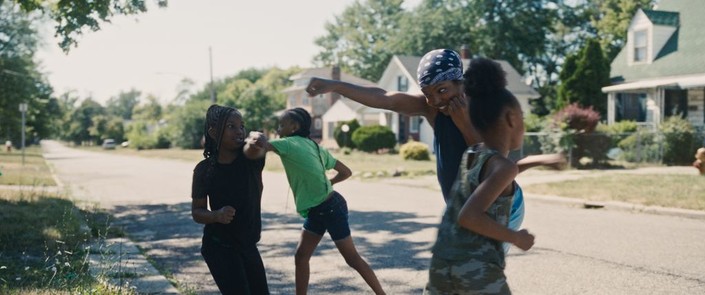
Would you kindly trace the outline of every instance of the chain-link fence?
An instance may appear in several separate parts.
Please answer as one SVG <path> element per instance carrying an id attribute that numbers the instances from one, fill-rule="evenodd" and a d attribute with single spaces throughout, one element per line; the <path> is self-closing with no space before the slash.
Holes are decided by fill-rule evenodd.
<path id="1" fill-rule="evenodd" d="M 517 159 L 532 155 L 562 152 L 567 155 L 569 163 L 574 167 L 597 166 L 606 164 L 611 160 L 615 160 L 636 163 L 652 163 L 682 165 L 687 165 L 693 162 L 695 151 L 700 147 L 705 147 L 705 128 L 701 126 L 696 127 L 694 132 L 674 132 L 659 130 L 651 125 L 640 125 L 636 132 L 620 133 L 605 133 L 601 132 L 583 133 L 568 133 L 526 132 L 522 148 L 511 155 L 513 158 Z"/>

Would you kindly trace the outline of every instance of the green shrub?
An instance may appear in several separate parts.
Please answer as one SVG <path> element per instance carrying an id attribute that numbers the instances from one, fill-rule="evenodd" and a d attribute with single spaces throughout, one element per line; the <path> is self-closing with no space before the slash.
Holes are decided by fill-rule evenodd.
<path id="1" fill-rule="evenodd" d="M 375 125 L 371 126 L 362 126 L 352 133 L 352 141 L 359 150 L 367 152 L 375 152 L 381 149 L 391 149 L 395 146 L 396 142 L 394 133 L 387 127 L 379 125 Z"/>
<path id="2" fill-rule="evenodd" d="M 671 165 L 686 165 L 693 162 L 693 154 L 696 149 L 695 130 L 690 122 L 678 116 L 672 116 L 667 119 L 660 125 L 659 130 L 663 136 L 663 163 Z"/>
<path id="3" fill-rule="evenodd" d="M 609 136 L 611 140 L 611 146 L 615 147 L 624 139 L 638 130 L 638 126 L 635 121 L 628 120 L 614 123 L 610 125 L 604 124 L 598 124 L 596 130 Z"/>
<path id="4" fill-rule="evenodd" d="M 334 132 L 334 138 L 338 146 L 342 148 L 344 147 L 348 147 L 352 149 L 356 147 L 352 139 L 352 135 L 360 126 L 359 122 L 355 119 L 348 121 L 341 121 L 337 123 Z M 349 128 L 348 132 L 342 132 L 341 127 L 347 124 Z"/>
<path id="5" fill-rule="evenodd" d="M 658 134 L 650 131 L 637 131 L 619 142 L 618 147 L 622 150 L 621 159 L 630 162 L 646 162 L 655 163 L 660 161 L 661 157 L 661 147 L 658 140 Z"/>
<path id="6" fill-rule="evenodd" d="M 423 143 L 411 140 L 406 143 L 400 146 L 400 154 L 404 160 L 423 160 L 425 161 L 430 160 L 430 153 L 429 149 L 427 145 Z"/>

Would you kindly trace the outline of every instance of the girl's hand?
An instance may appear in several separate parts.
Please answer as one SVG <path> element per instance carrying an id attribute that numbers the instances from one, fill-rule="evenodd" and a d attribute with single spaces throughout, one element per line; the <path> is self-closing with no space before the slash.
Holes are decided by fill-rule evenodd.
<path id="1" fill-rule="evenodd" d="M 215 212 L 216 222 L 224 224 L 228 224 L 232 221 L 236 211 L 233 207 L 229 206 L 224 206 Z"/>
<path id="2" fill-rule="evenodd" d="M 535 239 L 534 235 L 530 234 L 527 229 L 523 229 L 517 232 L 516 231 L 515 238 L 513 244 L 519 248 L 525 251 L 529 250 L 534 244 L 534 239 Z"/>

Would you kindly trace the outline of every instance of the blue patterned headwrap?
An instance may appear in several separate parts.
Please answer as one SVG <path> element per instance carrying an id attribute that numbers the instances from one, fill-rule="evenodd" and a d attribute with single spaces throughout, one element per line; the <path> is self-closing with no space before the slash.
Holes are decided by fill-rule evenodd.
<path id="1" fill-rule="evenodd" d="M 461 59 L 458 53 L 449 49 L 437 49 L 429 52 L 424 55 L 419 63 L 417 71 L 417 78 L 419 85 L 421 88 L 441 82 L 445 81 L 462 80 L 462 70 L 463 68 Z"/>

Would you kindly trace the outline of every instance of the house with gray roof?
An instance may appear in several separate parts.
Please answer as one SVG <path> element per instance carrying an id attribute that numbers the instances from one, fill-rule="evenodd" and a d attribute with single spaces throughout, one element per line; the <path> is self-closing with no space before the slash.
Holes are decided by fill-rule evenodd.
<path id="1" fill-rule="evenodd" d="M 695 126 L 705 126 L 705 53 L 705 1 L 701 0 L 661 0 L 655 10 L 638 10 L 628 28 L 627 41 L 624 47 L 611 63 L 611 85 L 601 88 L 608 96 L 608 124 L 630 119 L 641 125 L 656 126 L 669 116 L 680 116 L 687 119 Z"/>

